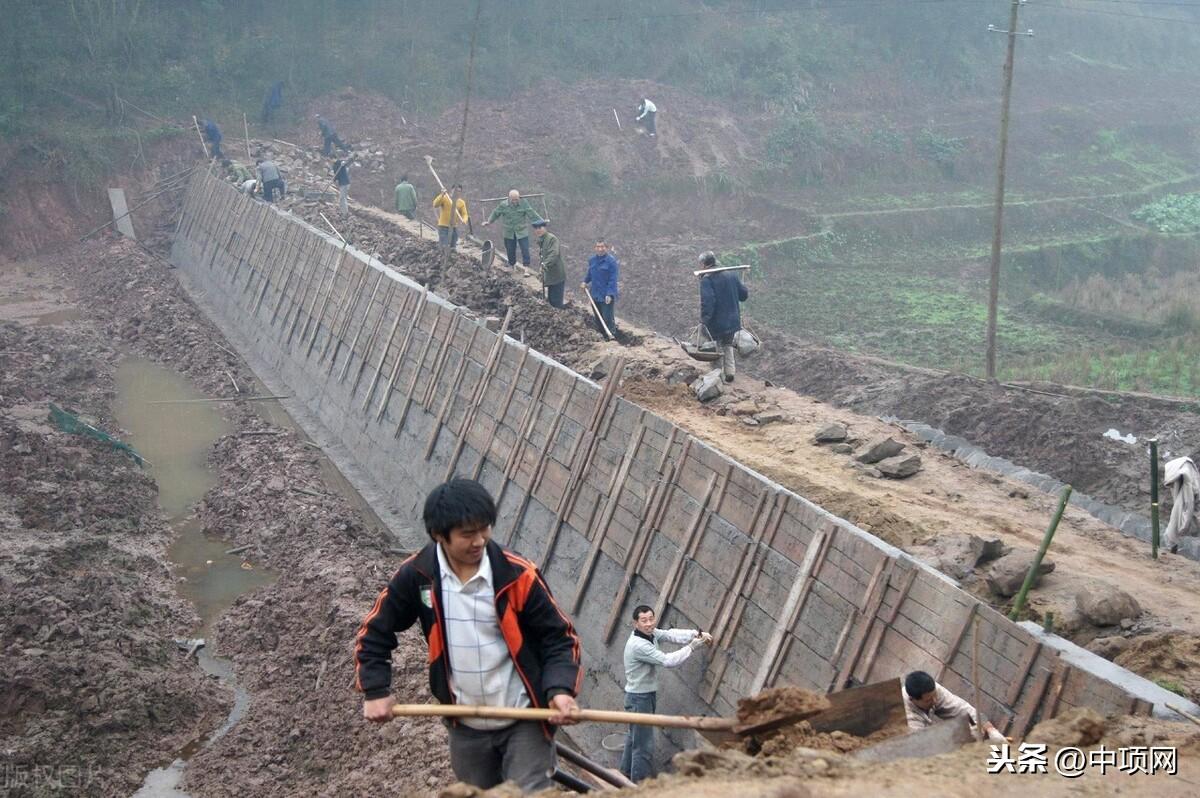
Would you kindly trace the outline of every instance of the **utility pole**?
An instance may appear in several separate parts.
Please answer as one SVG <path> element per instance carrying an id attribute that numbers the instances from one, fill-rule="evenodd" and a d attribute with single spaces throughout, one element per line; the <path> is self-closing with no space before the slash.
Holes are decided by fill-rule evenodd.
<path id="1" fill-rule="evenodd" d="M 1006 34 L 1008 38 L 1003 80 L 1000 131 L 1000 139 L 994 217 L 994 231 L 991 252 L 989 293 L 986 344 L 986 378 L 990 381 L 995 381 L 996 357 L 996 334 L 1002 238 L 1007 148 L 1016 36 L 1033 36 L 1032 29 L 1018 33 L 1017 28 L 1019 8 L 1028 0 L 1012 0 L 1008 30 L 999 30 L 993 25 L 987 26 L 990 32 Z"/>

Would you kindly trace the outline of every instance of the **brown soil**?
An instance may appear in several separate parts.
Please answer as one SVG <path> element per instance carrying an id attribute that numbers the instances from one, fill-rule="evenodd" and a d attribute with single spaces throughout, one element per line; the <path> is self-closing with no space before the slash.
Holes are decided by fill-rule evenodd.
<path id="1" fill-rule="evenodd" d="M 1138 673 L 1194 701 L 1200 701 L 1200 636 L 1190 634 L 1164 633 L 1134 639 L 1129 647 L 1114 659 L 1115 663 Z"/>
<path id="2" fill-rule="evenodd" d="M 740 699 L 737 704 L 737 718 L 742 725 L 757 725 L 786 715 L 809 714 L 829 709 L 830 703 L 825 696 L 801 688 L 784 686 L 786 687 L 768 688 L 753 696 Z"/>

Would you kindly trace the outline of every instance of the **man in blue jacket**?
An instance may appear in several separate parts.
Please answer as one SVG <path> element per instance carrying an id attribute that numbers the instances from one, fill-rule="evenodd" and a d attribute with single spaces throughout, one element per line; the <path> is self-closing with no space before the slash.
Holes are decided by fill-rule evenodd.
<path id="1" fill-rule="evenodd" d="M 725 383 L 731 383 L 735 377 L 735 359 L 736 349 L 734 337 L 742 328 L 740 314 L 740 303 L 748 300 L 748 291 L 734 270 L 712 272 L 702 275 L 700 282 L 701 308 L 701 321 L 722 349 L 722 370 Z M 702 271 L 719 268 L 714 252 L 706 251 L 699 256 Z"/>
<path id="2" fill-rule="evenodd" d="M 589 258 L 587 274 L 581 286 L 589 292 L 599 311 L 604 324 L 613 336 L 618 335 L 615 320 L 615 303 L 618 297 L 619 264 L 616 258 L 610 253 L 606 242 L 602 238 L 595 243 L 594 250 L 595 254 Z M 597 326 L 603 333 L 603 328 L 598 322 Z"/>
<path id="3" fill-rule="evenodd" d="M 433 489 L 424 503 L 424 522 L 431 541 L 420 551 L 403 562 L 379 596 L 355 635 L 356 688 L 364 694 L 363 713 L 366 720 L 383 723 L 392 720 L 392 651 L 398 646 L 397 634 L 418 623 L 427 643 L 430 690 L 439 703 L 518 708 L 550 708 L 556 712 L 548 724 L 469 717 L 448 723 L 451 767 L 461 781 L 486 789 L 511 779 L 526 793 L 552 787 L 548 773 L 555 768 L 554 726 L 574 724 L 582 678 L 580 641 L 569 618 L 560 610 L 536 565 L 489 539 L 498 513 L 489 492 L 475 480 L 456 478 Z"/>
<path id="4" fill-rule="evenodd" d="M 216 123 L 209 119 L 205 119 L 200 122 L 205 137 L 211 146 L 211 157 L 219 159 L 224 158 L 221 148 L 222 134 Z"/>

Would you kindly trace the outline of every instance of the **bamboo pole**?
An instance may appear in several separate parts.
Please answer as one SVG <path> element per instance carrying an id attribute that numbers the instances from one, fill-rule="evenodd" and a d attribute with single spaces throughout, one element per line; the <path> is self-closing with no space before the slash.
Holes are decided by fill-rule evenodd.
<path id="1" fill-rule="evenodd" d="M 1063 490 L 1055 513 L 1045 534 L 1041 545 L 1028 572 L 1014 603 L 1013 608 L 1009 615 L 1010 620 L 1017 621 L 1020 612 L 1024 606 L 1027 594 L 1034 582 L 1043 559 L 1046 554 L 1065 509 L 1073 488 L 1068 484 Z"/>
<path id="2" fill-rule="evenodd" d="M 1150 449 L 1151 491 L 1151 539 L 1152 557 L 1157 560 L 1160 540 L 1159 493 L 1159 471 L 1158 438 L 1151 438 L 1149 442 Z"/>
<path id="3" fill-rule="evenodd" d="M 251 155 L 250 140 L 248 129 L 248 121 L 245 113 L 243 113 L 243 118 L 245 137 L 246 148 L 247 156 L 250 162 L 253 162 L 253 156 Z"/>
<path id="4" fill-rule="evenodd" d="M 699 716 L 665 715 L 619 711 L 584 709 L 580 708 L 569 713 L 568 717 L 578 721 L 618 724 L 629 724 L 673 728 L 699 729 L 713 731 L 732 731 L 739 722 L 734 718 Z M 397 704 L 392 707 L 393 717 L 432 717 L 471 718 L 535 721 L 549 721 L 560 714 L 557 710 L 530 707 L 520 708 L 449 704 L 421 704 L 415 705 Z"/>
<path id="5" fill-rule="evenodd" d="M 205 156 L 206 161 L 211 159 L 207 145 L 199 126 L 197 117 L 193 114 L 193 120 L 196 131 L 200 139 Z"/>

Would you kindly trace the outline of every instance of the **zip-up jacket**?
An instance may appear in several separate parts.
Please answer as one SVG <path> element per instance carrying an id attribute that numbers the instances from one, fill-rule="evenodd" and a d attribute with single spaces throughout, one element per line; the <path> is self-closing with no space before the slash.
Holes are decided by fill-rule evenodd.
<path id="1" fill-rule="evenodd" d="M 589 258 L 587 274 L 583 282 L 589 286 L 589 291 L 594 301 L 598 304 L 603 304 L 606 297 L 611 296 L 615 302 L 618 298 L 619 264 L 617 260 L 609 251 L 602 256 L 594 254 Z"/>
<path id="2" fill-rule="evenodd" d="M 535 564 L 489 540 L 486 550 L 493 572 L 496 611 L 501 633 L 533 707 L 547 707 L 552 697 L 563 692 L 575 697 L 581 688 L 582 674 L 580 641 L 569 619 L 559 608 Z M 391 689 L 391 652 L 397 647 L 397 634 L 419 622 L 428 647 L 429 682 L 432 694 L 442 704 L 454 703 L 450 682 L 451 671 L 441 599 L 442 587 L 435 541 L 430 543 L 403 563 L 380 594 L 357 632 L 355 650 L 356 672 L 355 687 L 369 700 L 388 696 Z"/>
<path id="3" fill-rule="evenodd" d="M 740 303 L 748 299 L 748 291 L 733 270 L 704 275 L 700 282 L 701 304 L 701 319 L 711 335 L 718 340 L 742 329 L 740 313 Z"/>

